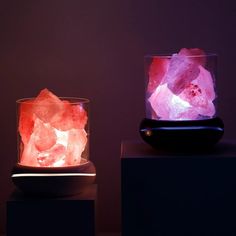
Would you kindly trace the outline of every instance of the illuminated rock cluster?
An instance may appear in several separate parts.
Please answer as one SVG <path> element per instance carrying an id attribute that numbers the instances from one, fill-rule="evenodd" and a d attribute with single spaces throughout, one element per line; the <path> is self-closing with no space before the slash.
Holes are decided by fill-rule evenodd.
<path id="1" fill-rule="evenodd" d="M 19 131 L 21 139 L 20 155 L 20 164 L 29 166 L 44 167 L 57 167 L 64 166 L 79 165 L 81 160 L 81 154 L 85 149 L 87 142 L 87 134 L 85 130 L 85 127 L 87 123 L 87 113 L 81 104 L 77 103 L 72 103 L 69 101 L 60 99 L 48 90 L 44 88 L 36 98 L 20 102 L 19 111 Z"/>
<path id="2" fill-rule="evenodd" d="M 213 79 L 210 72 L 204 67 L 206 62 L 206 55 L 201 49 L 187 49 L 183 48 L 178 54 L 173 54 L 170 58 L 166 57 L 154 57 L 148 71 L 149 80 L 147 89 L 148 99 L 152 109 L 152 119 L 173 120 L 193 120 L 213 117 L 215 113 L 215 107 L 213 103 L 216 96 L 215 93 Z"/>

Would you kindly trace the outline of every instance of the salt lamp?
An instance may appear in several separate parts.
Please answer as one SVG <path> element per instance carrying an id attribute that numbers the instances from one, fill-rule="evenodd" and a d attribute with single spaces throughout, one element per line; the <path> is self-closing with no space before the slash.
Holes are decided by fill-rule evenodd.
<path id="1" fill-rule="evenodd" d="M 146 112 L 146 117 L 142 121 L 140 125 L 140 133 L 142 138 L 153 147 L 160 148 L 181 148 L 182 150 L 192 148 L 207 148 L 217 143 L 223 135 L 224 131 L 223 121 L 217 116 L 216 103 L 217 98 L 216 87 L 216 72 L 217 54 L 208 54 L 199 48 L 190 49 L 182 48 L 179 52 L 172 55 L 151 55 L 145 57 L 146 97 L 145 96 Z"/>
<path id="2" fill-rule="evenodd" d="M 37 97 L 17 100 L 18 128 L 18 162 L 13 170 L 12 178 L 14 183 L 23 191 L 29 193 L 43 194 L 66 195 L 74 194 L 80 192 L 84 186 L 93 182 L 95 178 L 96 174 L 95 168 L 93 164 L 89 159 L 89 121 L 88 110 L 89 100 L 80 98 L 60 98 L 47 89 L 43 89 Z"/>

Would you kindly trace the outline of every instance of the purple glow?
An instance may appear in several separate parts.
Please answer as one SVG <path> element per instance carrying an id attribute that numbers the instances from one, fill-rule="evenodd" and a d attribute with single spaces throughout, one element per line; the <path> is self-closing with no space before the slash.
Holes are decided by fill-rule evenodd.
<path id="1" fill-rule="evenodd" d="M 147 90 L 148 100 L 151 106 L 153 119 L 172 120 L 193 120 L 213 117 L 215 114 L 215 107 L 213 103 L 216 96 L 215 93 L 213 79 L 211 73 L 204 67 L 206 62 L 206 55 L 201 49 L 182 49 L 178 54 L 173 54 L 170 58 L 164 57 L 154 58 L 149 68 L 149 81 Z"/>

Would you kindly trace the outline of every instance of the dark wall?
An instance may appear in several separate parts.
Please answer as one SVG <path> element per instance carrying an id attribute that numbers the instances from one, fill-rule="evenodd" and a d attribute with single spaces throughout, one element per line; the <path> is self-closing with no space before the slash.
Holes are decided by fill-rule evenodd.
<path id="1" fill-rule="evenodd" d="M 219 54 L 218 87 L 218 98 L 220 115 L 224 120 L 226 127 L 225 138 L 236 138 L 236 115 L 234 111 L 236 106 L 235 49 L 236 10 L 234 0 L 181 0 L 177 1 L 165 0 L 102 0 L 98 1 L 78 0 L 47 0 L 43 1 L 25 0 L 20 1 L 10 0 L 0 2 L 0 85 L 1 111 L 0 122 L 1 126 L 0 204 L 0 232 L 4 231 L 5 217 L 5 201 L 13 188 L 10 179 L 10 171 L 16 160 L 16 125 L 15 102 L 18 98 L 35 96 L 42 88 L 47 87 L 60 96 L 73 96 L 91 98 L 91 159 L 97 167 L 97 182 L 99 186 L 99 229 L 106 231 L 118 231 L 120 227 L 120 144 L 122 139 L 133 138 L 139 138 L 138 131 L 139 122 L 144 116 L 144 101 L 143 56 L 148 53 L 174 52 L 183 47 L 199 47 Z"/>

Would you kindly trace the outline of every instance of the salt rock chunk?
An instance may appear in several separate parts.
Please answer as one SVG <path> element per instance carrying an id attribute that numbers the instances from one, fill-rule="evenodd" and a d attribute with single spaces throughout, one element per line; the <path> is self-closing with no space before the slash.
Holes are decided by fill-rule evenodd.
<path id="1" fill-rule="evenodd" d="M 174 94 L 172 92 L 167 86 L 166 82 L 165 84 L 158 86 L 158 87 L 148 100 L 149 100 L 150 103 L 152 108 L 155 112 L 158 117 L 163 120 L 185 120 L 194 119 L 198 116 L 197 112 L 193 110 L 191 105 L 186 101 L 185 101 Z"/>
<path id="2" fill-rule="evenodd" d="M 203 67 L 201 66 L 199 66 L 200 72 L 198 77 L 196 78 L 196 82 L 201 89 L 205 92 L 206 97 L 208 101 L 213 101 L 216 97 L 214 86 L 214 81 L 212 77 L 210 72 Z"/>
<path id="3" fill-rule="evenodd" d="M 213 103 L 209 100 L 207 99 L 205 91 L 199 88 L 200 87 L 196 84 L 191 83 L 189 87 L 184 90 L 180 95 L 179 97 L 184 100 L 187 101 L 198 114 L 200 116 L 213 116 L 215 112 L 215 109 Z"/>
<path id="4" fill-rule="evenodd" d="M 166 104 L 170 104 L 173 94 L 168 88 L 166 83 L 157 87 L 148 100 L 153 110 L 159 118 L 166 120 L 168 120 L 170 115 L 170 107 Z"/>
<path id="5" fill-rule="evenodd" d="M 195 107 L 196 113 L 197 111 L 199 115 L 203 117 L 213 117 L 215 114 L 215 105 L 212 103 L 214 102 L 208 101 L 206 105 L 204 106 Z"/>
<path id="6" fill-rule="evenodd" d="M 148 83 L 147 91 L 148 93 L 152 93 L 162 81 L 166 73 L 169 66 L 169 59 L 163 58 L 154 57 L 151 64 L 149 68 L 148 75 L 149 80 Z"/>
<path id="7" fill-rule="evenodd" d="M 185 89 L 180 95 L 180 99 L 181 98 L 189 103 L 197 111 L 200 116 L 205 116 L 212 117 L 215 113 L 215 107 L 213 103 L 213 101 L 215 98 L 214 84 L 210 72 L 207 71 L 204 67 L 200 66 L 199 65 L 200 71 L 199 76 L 194 80 Z"/>
<path id="8" fill-rule="evenodd" d="M 68 144 L 66 154 L 66 164 L 69 165 L 79 165 L 81 161 L 81 157 L 82 153 L 85 149 L 87 141 L 87 134 L 85 130 L 83 129 L 72 129 L 69 131 L 68 138 Z"/>
<path id="9" fill-rule="evenodd" d="M 88 116 L 87 118 L 87 113 L 84 109 L 80 104 L 70 104 L 69 101 L 63 101 L 64 105 L 63 111 L 64 112 L 60 113 L 54 117 L 54 121 L 52 122 L 52 126 L 59 130 L 64 131 L 69 130 L 74 128 L 77 129 L 83 129 L 85 126 L 87 122 Z"/>
<path id="10" fill-rule="evenodd" d="M 40 152 L 37 158 L 37 160 L 40 166 L 43 167 L 50 167 L 61 166 L 64 164 L 64 160 L 63 160 L 65 157 L 66 150 L 65 146 L 64 146 L 60 144 L 57 144 L 50 149 L 46 151 L 42 152 Z M 59 161 L 60 165 L 57 164 Z"/>
<path id="11" fill-rule="evenodd" d="M 197 110 L 190 106 L 189 108 L 184 111 L 180 113 L 179 114 L 178 116 L 174 116 L 173 120 L 195 120 L 199 118 L 199 115 Z"/>
<path id="12" fill-rule="evenodd" d="M 43 122 L 48 123 L 52 122 L 56 114 L 61 114 L 63 111 L 64 105 L 62 101 L 56 96 L 47 89 L 43 89 L 40 93 L 35 99 L 34 102 L 34 106 L 33 108 L 34 112 L 38 118 L 42 120 Z"/>
<path id="13" fill-rule="evenodd" d="M 35 167 L 39 166 L 39 164 L 37 158 L 39 153 L 34 144 L 34 135 L 32 134 L 29 139 L 27 143 L 23 145 L 23 150 L 21 154 L 20 164 L 22 165 L 29 166 L 35 166 Z"/>
<path id="14" fill-rule="evenodd" d="M 52 127 L 48 124 L 43 123 L 41 120 L 37 119 L 36 118 L 34 129 L 34 134 L 35 140 L 34 138 L 34 143 L 38 151 L 39 150 L 41 152 L 49 149 L 56 144 L 57 138 L 54 128 Z"/>
<path id="15" fill-rule="evenodd" d="M 196 79 L 199 74 L 200 71 L 197 63 L 194 62 L 188 57 L 177 54 L 174 54 L 171 59 L 169 67 L 166 76 L 166 81 L 168 85 L 168 87 L 173 93 L 177 95 L 181 93 L 184 89 L 192 80 Z"/>
<path id="16" fill-rule="evenodd" d="M 80 129 L 84 129 L 84 128 L 87 123 L 88 117 L 87 118 L 87 113 L 81 105 L 73 105 L 72 108 L 72 117 L 74 124 L 73 128 Z"/>
<path id="17" fill-rule="evenodd" d="M 197 118 L 198 114 L 196 110 L 194 110 L 192 106 L 187 102 L 183 100 L 179 97 L 173 94 L 173 96 L 170 104 L 168 104 L 170 107 L 170 111 L 169 120 L 192 120 Z"/>
<path id="18" fill-rule="evenodd" d="M 64 131 L 69 130 L 73 128 L 72 111 L 72 106 L 69 101 L 63 101 L 63 111 L 57 114 L 55 114 L 53 121 L 51 123 L 52 126 L 57 129 L 61 131 Z"/>
<path id="19" fill-rule="evenodd" d="M 207 101 L 203 95 L 204 92 L 201 87 L 199 87 L 195 80 L 187 86 L 186 87 L 183 92 L 179 95 L 180 98 L 186 101 L 192 105 L 195 106 L 204 106 L 207 102 Z"/>
<path id="20" fill-rule="evenodd" d="M 187 48 L 182 48 L 178 54 L 179 55 L 190 57 L 188 58 L 190 59 L 195 63 L 199 65 L 200 65 L 204 66 L 206 63 L 206 56 L 205 52 L 201 49 L 197 48 L 185 49 Z"/>
<path id="21" fill-rule="evenodd" d="M 33 131 L 35 117 L 33 111 L 33 99 L 32 101 L 28 101 L 24 102 L 21 103 L 19 109 L 19 120 L 18 129 L 21 136 L 22 142 L 25 144 L 27 144 Z"/>

